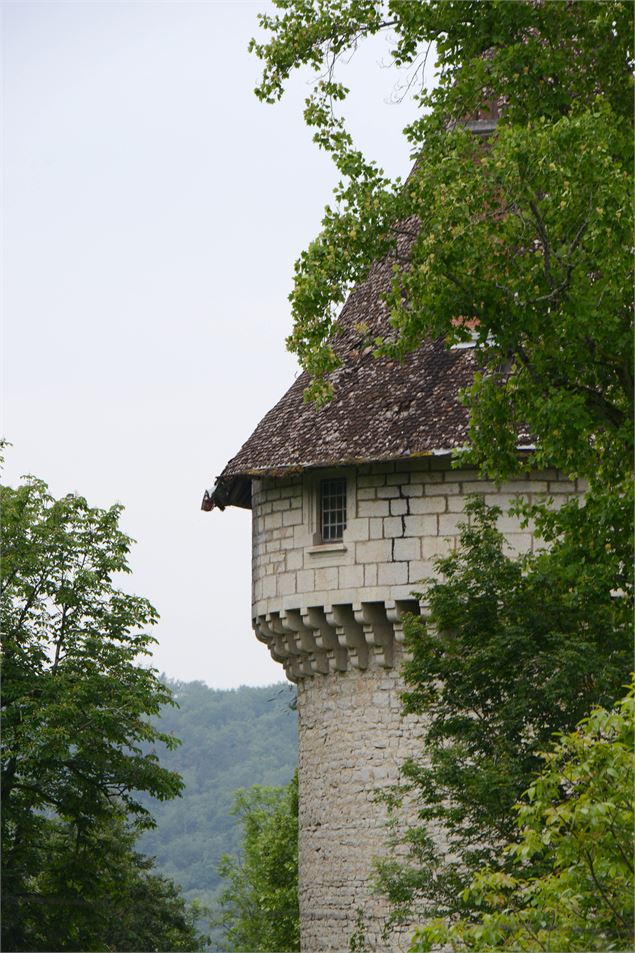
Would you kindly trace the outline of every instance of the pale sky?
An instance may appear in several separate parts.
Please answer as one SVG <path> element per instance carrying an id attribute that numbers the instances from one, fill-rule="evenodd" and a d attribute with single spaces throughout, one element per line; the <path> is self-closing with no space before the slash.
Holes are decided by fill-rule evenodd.
<path id="1" fill-rule="evenodd" d="M 94 505 L 125 504 L 122 528 L 137 540 L 125 588 L 148 597 L 161 613 L 153 664 L 173 678 L 202 680 L 216 689 L 278 681 L 285 675 L 252 634 L 250 619 L 250 511 L 236 510 L 201 512 L 201 495 L 293 380 L 298 365 L 283 345 L 290 328 L 289 295 L 294 260 L 318 231 L 322 212 L 336 179 L 330 159 L 315 147 L 300 115 L 309 77 L 296 76 L 282 104 L 265 107 L 252 95 L 260 67 L 246 49 L 267 0 L 214 2 L 35 2 L 4 0 L 2 7 L 3 99 L 3 432 L 11 444 L 4 479 L 13 484 L 26 472 L 46 479 L 55 495 L 77 490 Z M 380 65 L 389 61 L 385 39 L 359 49 L 342 76 L 355 88 L 347 114 L 357 141 L 393 175 L 407 175 L 410 163 L 401 129 L 415 115 L 412 102 L 388 103 L 400 76 Z"/>

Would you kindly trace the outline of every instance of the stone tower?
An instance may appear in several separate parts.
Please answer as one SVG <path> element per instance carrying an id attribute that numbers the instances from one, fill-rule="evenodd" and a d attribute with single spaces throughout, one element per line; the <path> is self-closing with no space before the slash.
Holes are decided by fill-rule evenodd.
<path id="1" fill-rule="evenodd" d="M 227 466 L 203 500 L 203 509 L 236 506 L 253 509 L 252 611 L 255 634 L 298 687 L 300 826 L 300 909 L 303 953 L 346 952 L 359 910 L 363 910 L 370 949 L 395 951 L 407 948 L 407 934 L 381 939 L 387 908 L 371 889 L 372 861 L 385 850 L 385 812 L 375 793 L 396 781 L 404 759 L 421 751 L 417 721 L 399 716 L 404 613 L 421 610 L 413 592 L 434 570 L 433 560 L 456 545 L 466 494 L 478 493 L 507 510 L 515 495 L 549 494 L 563 499 L 576 489 L 555 472 L 532 474 L 501 487 L 481 480 L 475 471 L 451 469 L 451 452 L 467 443 L 467 417 L 457 392 L 470 382 L 476 364 L 473 346 L 449 349 L 440 341 L 426 343 L 400 363 L 374 357 L 364 341 L 390 332 L 382 296 L 391 281 L 391 260 L 375 263 L 367 280 L 352 292 L 341 314 L 336 347 L 343 364 L 334 374 L 335 399 L 320 410 L 302 401 L 308 378 L 301 375 Z M 530 532 L 506 515 L 500 523 L 512 548 L 522 553 L 534 546 Z M 399 253 L 407 254 L 408 237 Z"/>

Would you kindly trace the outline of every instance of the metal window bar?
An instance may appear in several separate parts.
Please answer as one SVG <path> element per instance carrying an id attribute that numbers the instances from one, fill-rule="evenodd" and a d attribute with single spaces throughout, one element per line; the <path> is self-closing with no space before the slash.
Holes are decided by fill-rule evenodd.
<path id="1" fill-rule="evenodd" d="M 346 478 L 321 480 L 320 488 L 321 537 L 324 542 L 341 540 L 346 526 Z"/>

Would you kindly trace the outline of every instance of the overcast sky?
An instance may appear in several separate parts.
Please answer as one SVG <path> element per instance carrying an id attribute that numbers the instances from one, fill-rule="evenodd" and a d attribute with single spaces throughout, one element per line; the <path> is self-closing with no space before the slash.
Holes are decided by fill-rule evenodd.
<path id="1" fill-rule="evenodd" d="M 216 2 L 36 2 L 3 0 L 2 9 L 3 79 L 3 432 L 12 443 L 4 478 L 15 484 L 21 474 L 32 473 L 48 481 L 55 496 L 77 490 L 94 505 L 125 504 L 122 528 L 136 539 L 127 588 L 150 598 L 161 614 L 154 665 L 174 678 L 201 680 L 220 688 L 276 682 L 284 675 L 252 633 L 250 622 L 250 512 L 237 509 L 203 514 L 199 507 L 203 492 L 293 380 L 298 367 L 283 345 L 290 326 L 288 300 L 294 259 L 315 235 L 335 180 L 330 160 L 315 147 L 300 115 L 309 77 L 296 77 L 285 100 L 275 107 L 260 104 L 253 94 L 259 64 L 246 50 L 265 0 Z M 388 62 L 386 40 L 379 39 L 357 53 L 343 75 L 355 88 L 347 114 L 357 140 L 393 175 L 409 172 L 408 149 L 400 131 L 414 114 L 411 102 L 389 103 L 398 77 L 380 64 Z"/>

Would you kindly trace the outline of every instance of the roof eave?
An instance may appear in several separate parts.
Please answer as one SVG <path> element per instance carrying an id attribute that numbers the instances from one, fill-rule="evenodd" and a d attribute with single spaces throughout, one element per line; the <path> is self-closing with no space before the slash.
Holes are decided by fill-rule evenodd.
<path id="1" fill-rule="evenodd" d="M 201 510 L 210 511 L 215 508 L 223 510 L 228 506 L 234 506 L 251 510 L 251 477 L 245 474 L 239 474 L 226 477 L 222 476 L 217 479 L 213 489 L 205 491 L 201 506 Z"/>
<path id="2" fill-rule="evenodd" d="M 222 511 L 229 505 L 251 510 L 251 483 L 252 479 L 283 478 L 307 471 L 329 467 L 359 466 L 376 463 L 415 461 L 431 457 L 448 457 L 466 449 L 464 445 L 456 447 L 441 447 L 427 450 L 373 457 L 372 459 L 355 457 L 334 461 L 325 461 L 316 463 L 294 464 L 273 467 L 248 469 L 235 474 L 223 474 L 217 478 L 214 488 L 205 491 L 201 506 L 203 511 L 210 511 L 216 508 Z M 534 443 L 518 443 L 517 450 L 520 456 L 535 450 Z"/>

